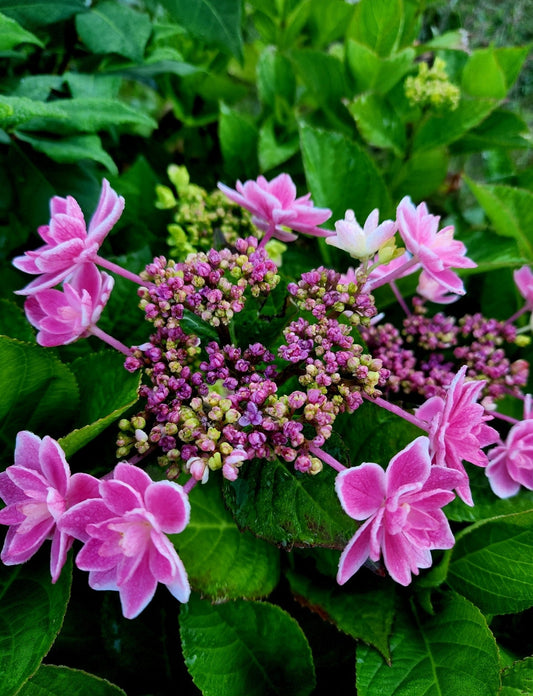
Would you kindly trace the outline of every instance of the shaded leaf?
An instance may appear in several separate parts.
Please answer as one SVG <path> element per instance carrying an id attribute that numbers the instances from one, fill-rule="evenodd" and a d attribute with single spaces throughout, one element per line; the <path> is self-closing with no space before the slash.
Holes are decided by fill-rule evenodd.
<path id="1" fill-rule="evenodd" d="M 388 56 L 399 43 L 403 24 L 403 0 L 361 0 L 358 5 L 352 21 L 348 30 L 347 36 L 367 46 L 380 56 Z"/>
<path id="2" fill-rule="evenodd" d="M 37 672 L 22 688 L 18 693 L 18 696 L 64 696 L 67 692 L 69 696 L 107 696 L 126 696 L 123 690 L 100 677 L 78 670 L 62 666 L 41 665 Z"/>
<path id="3" fill-rule="evenodd" d="M 503 671 L 502 676 L 502 689 L 499 696 L 525 696 L 533 693 L 533 657 L 530 657 L 516 662 Z"/>
<path id="4" fill-rule="evenodd" d="M 51 24 L 68 18 L 87 9 L 85 0 L 53 0 L 53 3 L 48 0 L 0 0 L 0 12 L 4 13 L 26 27 L 32 28 Z"/>
<path id="5" fill-rule="evenodd" d="M 18 22 L 13 19 L 0 13 L 0 51 L 7 51 L 22 43 L 31 43 L 43 47 L 42 42 L 33 34 L 24 29 Z"/>
<path id="6" fill-rule="evenodd" d="M 21 131 L 17 131 L 16 135 L 19 140 L 29 143 L 34 149 L 46 155 L 55 161 L 61 163 L 76 163 L 83 160 L 92 160 L 101 164 L 112 174 L 118 173 L 118 169 L 111 157 L 103 148 L 99 135 L 85 135 L 71 136 L 55 139 L 31 136 Z"/>

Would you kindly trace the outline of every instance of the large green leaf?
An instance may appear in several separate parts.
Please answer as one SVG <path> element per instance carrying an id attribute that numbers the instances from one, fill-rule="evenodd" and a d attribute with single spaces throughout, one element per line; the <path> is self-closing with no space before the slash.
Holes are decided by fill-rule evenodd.
<path id="1" fill-rule="evenodd" d="M 286 464 L 276 459 L 272 461 L 254 460 L 247 465 L 236 481 L 225 486 L 225 498 L 240 528 L 250 530 L 257 536 L 284 547 L 301 546 L 324 546 L 341 549 L 355 532 L 355 523 L 342 510 L 334 489 L 335 472 L 327 466 L 318 474 L 313 476 L 296 472 L 291 464 Z"/>
<path id="2" fill-rule="evenodd" d="M 224 51 L 242 59 L 243 49 L 241 29 L 241 17 L 242 5 L 241 0 L 188 0 L 184 2 L 180 0 L 161 0 L 161 4 L 166 8 L 173 18 L 193 35 L 209 44 L 215 44 Z"/>
<path id="3" fill-rule="evenodd" d="M 48 117 L 65 121 L 68 117 L 66 113 L 60 107 L 60 102 L 47 103 L 25 97 L 5 96 L 0 96 L 0 127 L 6 130 L 10 130 L 39 117 Z"/>
<path id="4" fill-rule="evenodd" d="M 279 550 L 248 532 L 241 532 L 223 503 L 218 480 L 197 487 L 190 492 L 191 510 L 191 521 L 181 534 L 171 537 L 185 566 L 193 588 L 218 601 L 239 598 L 258 598 L 266 596 L 271 593 L 277 583 L 279 575 Z"/>
<path id="5" fill-rule="evenodd" d="M 446 148 L 437 148 L 420 152 L 416 152 L 403 163 L 400 169 L 393 178 L 392 185 L 394 199 L 399 200 L 408 194 L 415 201 L 423 200 L 439 189 L 445 178 L 448 170 L 449 156 Z"/>
<path id="6" fill-rule="evenodd" d="M 499 659 L 496 643 L 481 612 L 469 602 L 460 596 L 452 595 L 444 598 L 435 616 L 421 616 L 418 610 L 398 612 L 391 638 L 391 665 L 386 664 L 376 651 L 363 645 L 357 646 L 357 696 L 457 696 L 462 693 L 471 696 L 495 696 L 499 688 Z"/>
<path id="7" fill-rule="evenodd" d="M 138 62 L 142 60 L 145 47 L 151 33 L 151 23 L 149 17 L 145 14 L 137 11 L 128 6 L 117 3 L 112 0 L 104 0 L 91 8 L 89 12 L 76 16 L 76 27 L 80 38 L 91 51 L 98 54 L 115 53 Z"/>
<path id="8" fill-rule="evenodd" d="M 394 606 L 394 592 L 385 590 L 375 590 L 367 592 L 351 592 L 344 588 L 340 588 L 332 582 L 330 587 L 315 583 L 310 579 L 289 570 L 288 577 L 292 592 L 298 601 L 334 624 L 342 631 L 354 638 L 374 647 L 390 662 L 389 638 L 395 611 Z"/>
<path id="9" fill-rule="evenodd" d="M 7 444 L 12 442 L 18 431 L 24 429 L 52 435 L 56 434 L 72 421 L 79 407 L 79 393 L 75 377 L 68 367 L 60 362 L 49 350 L 5 337 L 0 337 L 0 383 L 2 387 L 0 394 L 0 440 Z"/>
<path id="10" fill-rule="evenodd" d="M 491 47 L 477 50 L 472 53 L 464 68 L 462 76 L 462 89 L 467 93 L 476 97 L 486 97 L 502 100 L 517 78 L 524 61 L 528 55 L 530 46 L 523 47 L 509 47 L 497 48 Z"/>
<path id="11" fill-rule="evenodd" d="M 42 42 L 33 34 L 24 29 L 20 24 L 13 19 L 0 13 L 0 51 L 7 51 L 22 43 L 31 43 L 43 47 Z"/>
<path id="12" fill-rule="evenodd" d="M 122 689 L 101 678 L 83 671 L 62 666 L 41 665 L 37 672 L 22 688 L 18 693 L 18 696 L 65 696 L 66 693 L 70 696 L 99 696 L 126 696 Z"/>
<path id="13" fill-rule="evenodd" d="M 296 80 L 289 59 L 270 45 L 263 50 L 258 59 L 256 69 L 258 93 L 262 103 L 266 104 L 274 110 L 280 98 L 284 99 L 287 103 L 292 105 L 294 101 L 296 89 Z"/>
<path id="14" fill-rule="evenodd" d="M 123 369 L 124 356 L 110 351 L 106 351 L 76 359 L 70 366 L 76 376 L 80 392 L 80 408 L 76 422 L 80 427 L 59 440 L 60 444 L 68 458 L 98 435 L 137 401 L 137 391 L 140 380 L 140 373 L 132 374 Z"/>
<path id="15" fill-rule="evenodd" d="M 527 138 L 528 128 L 527 124 L 518 114 L 498 108 L 486 118 L 480 125 L 473 129 L 452 145 L 453 152 L 473 152 L 497 148 L 519 149 L 532 146 Z"/>
<path id="16" fill-rule="evenodd" d="M 515 613 L 533 606 L 533 510 L 523 512 L 502 516 L 473 525 L 458 535 L 452 554 L 447 580 L 454 589 L 465 596 L 477 605 L 485 612 L 491 614 Z"/>
<path id="17" fill-rule="evenodd" d="M 347 209 L 353 209 L 357 217 L 363 222 L 366 216 L 375 208 L 380 208 L 381 217 L 388 215 L 392 208 L 390 197 L 382 177 L 369 155 L 358 145 L 340 133 L 325 131 L 302 124 L 300 131 L 301 147 L 307 183 L 316 205 L 329 207 L 333 210 L 332 220 L 343 219 Z"/>
<path id="18" fill-rule="evenodd" d="M 404 19 L 403 0 L 361 0 L 358 5 L 352 21 L 349 28 L 347 36 L 367 46 L 380 56 L 388 56 L 398 45 L 402 31 Z"/>
<path id="19" fill-rule="evenodd" d="M 348 94 L 344 78 L 343 64 L 336 57 L 319 51 L 308 49 L 291 51 L 290 59 L 301 81 L 313 96 L 319 105 L 328 110 L 334 110 L 344 95 Z"/>
<path id="20" fill-rule="evenodd" d="M 258 131 L 252 120 L 238 111 L 222 103 L 219 121 L 219 133 L 220 145 L 224 161 L 224 169 L 228 179 L 227 184 L 233 186 L 236 179 L 256 178 L 258 170 L 257 145 L 258 141 Z"/>
<path id="21" fill-rule="evenodd" d="M 391 149 L 398 157 L 402 157 L 407 141 L 405 127 L 399 116 L 395 111 L 394 105 L 374 94 L 364 94 L 348 104 L 348 108 L 357 123 L 358 129 L 362 137 L 369 145 L 380 148 Z"/>
<path id="22" fill-rule="evenodd" d="M 311 693 L 315 685 L 314 672 L 311 651 L 304 635 L 296 621 L 288 614 L 277 606 L 266 603 L 242 601 L 213 605 L 193 595 L 189 603 L 180 608 L 180 632 L 185 661 L 194 681 L 204 696 L 235 696 L 239 694 L 250 696 L 305 696 Z"/>
<path id="23" fill-rule="evenodd" d="M 15 338 L 24 341 L 34 341 L 34 330 L 27 320 L 21 308 L 16 303 L 9 299 L 0 299 L 0 335 L 9 335 L 10 338 Z"/>
<path id="24" fill-rule="evenodd" d="M 502 689 L 499 696 L 525 696 L 533 693 L 533 657 L 529 657 L 523 660 L 515 662 L 502 673 Z"/>
<path id="25" fill-rule="evenodd" d="M 490 220 L 495 231 L 500 235 L 514 238 L 518 245 L 519 251 L 526 256 L 529 260 L 533 260 L 533 193 L 527 190 L 501 185 L 489 185 L 479 184 L 465 176 L 466 182 Z"/>
<path id="26" fill-rule="evenodd" d="M 411 68 L 414 62 L 415 52 L 412 48 L 405 49 L 386 58 L 381 57 L 366 45 L 350 39 L 346 42 L 346 54 L 347 64 L 356 82 L 357 93 L 371 90 L 380 95 L 386 94 Z"/>
<path id="27" fill-rule="evenodd" d="M 100 137 L 96 135 L 76 135 L 53 139 L 44 137 L 31 136 L 21 131 L 15 131 L 16 137 L 20 140 L 28 143 L 36 150 L 44 154 L 59 163 L 77 163 L 84 160 L 91 160 L 100 163 L 112 174 L 118 174 L 118 169 L 110 155 L 103 149 Z"/>
<path id="28" fill-rule="evenodd" d="M 87 7 L 85 0 L 0 0 L 0 11 L 25 26 L 31 28 L 51 24 L 61 20 L 67 19 L 77 13 L 86 11 Z"/>
<path id="29" fill-rule="evenodd" d="M 43 657 L 47 654 L 61 627 L 70 595 L 71 573 L 71 565 L 64 568 L 59 579 L 54 585 L 51 581 L 48 555 L 43 552 L 26 564 L 9 568 L 0 564 L 0 696 L 10 696 L 18 692 L 19 688 L 38 667 Z M 45 550 L 49 552 L 48 542 Z"/>

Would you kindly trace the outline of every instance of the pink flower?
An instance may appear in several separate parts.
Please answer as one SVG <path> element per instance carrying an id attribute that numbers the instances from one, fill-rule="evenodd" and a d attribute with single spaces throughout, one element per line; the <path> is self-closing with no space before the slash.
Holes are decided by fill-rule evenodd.
<path id="1" fill-rule="evenodd" d="M 89 585 L 95 590 L 114 590 L 119 592 L 124 616 L 133 619 L 145 608 L 154 595 L 158 582 L 165 584 L 171 593 L 181 602 L 189 601 L 190 589 L 185 569 L 173 545 L 166 535 L 182 532 L 189 520 L 191 506 L 182 487 L 170 481 L 153 482 L 144 471 L 123 461 L 114 468 L 113 478 L 100 481 L 99 492 L 101 498 L 86 500 L 71 508 L 61 519 L 61 529 L 82 541 L 84 545 L 76 557 L 76 564 L 82 570 L 89 571 Z"/>
<path id="2" fill-rule="evenodd" d="M 514 271 L 513 276 L 519 291 L 526 301 L 528 307 L 533 309 L 533 274 L 530 268 L 526 265 L 517 270 Z"/>
<path id="3" fill-rule="evenodd" d="M 356 219 L 353 210 L 346 210 L 345 219 L 335 222 L 336 234 L 326 238 L 326 243 L 349 253 L 352 257 L 362 260 L 370 259 L 387 241 L 393 237 L 396 231 L 396 223 L 388 219 L 378 225 L 379 215 L 378 209 L 374 209 L 367 218 L 362 229 Z"/>
<path id="4" fill-rule="evenodd" d="M 284 227 L 300 232 L 318 236 L 326 236 L 332 233 L 317 227 L 330 217 L 332 212 L 328 209 L 316 208 L 310 198 L 310 193 L 296 199 L 296 188 L 289 174 L 280 174 L 269 182 L 261 175 L 256 181 L 248 180 L 243 184 L 237 180 L 236 191 L 221 183 L 217 184 L 219 188 L 227 197 L 252 213 L 254 224 L 260 229 L 266 232 L 265 240 L 273 236 L 282 241 L 293 241 L 297 236 L 287 232 Z"/>
<path id="5" fill-rule="evenodd" d="M 413 260 L 412 256 L 408 251 L 391 260 L 386 264 L 380 264 L 377 255 L 373 261 L 377 265 L 372 269 L 367 278 L 367 290 L 371 291 L 380 286 L 399 278 L 405 277 L 419 270 L 420 264 Z"/>
<path id="6" fill-rule="evenodd" d="M 109 297 L 114 284 L 113 278 L 104 272 L 100 273 L 94 264 L 86 263 L 77 269 L 69 283 L 64 283 L 63 291 L 55 289 L 44 289 L 32 295 L 26 299 L 24 307 L 28 321 L 38 330 L 37 341 L 42 346 L 49 347 L 68 344 L 88 335 L 96 324 Z"/>
<path id="7" fill-rule="evenodd" d="M 83 214 L 77 201 L 70 196 L 63 198 L 55 196 L 51 199 L 50 206 L 51 218 L 49 224 L 39 227 L 38 232 L 46 244 L 33 251 L 29 251 L 13 260 L 13 265 L 21 271 L 39 276 L 16 294 L 29 295 L 54 286 L 68 278 L 80 264 L 94 261 L 102 242 L 119 218 L 124 208 L 124 200 L 110 186 L 109 182 L 104 179 L 98 205 L 87 230 Z"/>
<path id="8" fill-rule="evenodd" d="M 63 451 L 57 442 L 47 435 L 42 439 L 28 431 L 22 431 L 17 434 L 15 453 L 15 463 L 0 474 L 0 495 L 7 506 L 0 511 L 0 523 L 9 527 L 0 557 L 5 565 L 14 565 L 23 563 L 32 557 L 47 539 L 52 539 L 51 556 L 51 569 L 52 581 L 56 583 L 66 559 L 66 555 L 73 542 L 73 537 L 58 528 L 58 522 L 65 511 L 82 500 L 97 495 L 98 480 L 86 474 L 77 473 L 72 476 Z"/>
<path id="9" fill-rule="evenodd" d="M 404 197 L 398 206 L 397 211 L 398 230 L 408 251 L 419 261 L 426 272 L 432 278 L 442 287 L 455 294 L 464 294 L 464 286 L 458 275 L 449 269 L 453 268 L 472 268 L 477 265 L 465 255 L 466 249 L 463 243 L 453 239 L 454 230 L 453 226 L 448 226 L 439 231 L 438 227 L 440 218 L 428 213 L 426 203 L 421 203 L 416 208 L 409 197 Z"/>
<path id="10" fill-rule="evenodd" d="M 337 578 L 338 584 L 344 584 L 361 566 L 367 559 L 377 562 L 382 554 L 386 568 L 393 579 L 404 586 L 411 582 L 411 573 L 418 574 L 418 569 L 431 567 L 431 549 L 449 549 L 455 544 L 448 521 L 441 508 L 455 497 L 451 491 L 461 478 L 457 473 L 443 467 L 431 465 L 428 438 L 420 436 L 392 458 L 386 472 L 376 463 L 365 463 L 357 467 L 344 470 L 336 478 L 336 490 L 344 511 L 355 520 L 366 520 L 350 541 L 341 555 Z"/>
<path id="11" fill-rule="evenodd" d="M 485 471 L 493 491 L 499 498 L 507 498 L 516 494 L 522 486 L 533 491 L 533 420 L 530 413 L 531 405 L 531 395 L 526 395 L 524 406 L 524 420 L 519 422 L 512 426 L 507 436 L 506 440 L 488 452 L 488 465 Z"/>
<path id="12" fill-rule="evenodd" d="M 419 277 L 419 281 L 417 289 L 418 294 L 431 302 L 441 304 L 449 304 L 459 300 L 459 295 L 449 293 L 446 286 L 442 286 L 438 280 L 431 276 L 426 271 L 422 271 Z"/>
<path id="13" fill-rule="evenodd" d="M 430 443 L 430 450 L 434 464 L 444 466 L 457 470 L 463 479 L 457 489 L 458 496 L 468 505 L 473 506 L 468 477 L 462 463 L 462 459 L 483 468 L 488 464 L 487 455 L 480 449 L 499 440 L 498 432 L 485 423 L 493 417 L 486 414 L 482 405 L 477 402 L 485 385 L 485 380 L 465 381 L 467 367 L 463 365 L 447 389 L 445 398 L 433 397 L 427 400 L 416 412 L 416 416 L 427 426 Z"/>

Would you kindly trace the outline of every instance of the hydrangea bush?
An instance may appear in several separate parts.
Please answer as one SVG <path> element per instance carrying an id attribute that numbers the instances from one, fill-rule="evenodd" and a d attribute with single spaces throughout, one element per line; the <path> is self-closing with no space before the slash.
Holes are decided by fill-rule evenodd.
<path id="1" fill-rule="evenodd" d="M 523 48 L 469 50 L 460 31 L 430 39 L 416 0 L 332 0 L 316 2 L 249 3 L 242 24 L 250 39 L 243 59 L 241 3 L 222 0 L 217 14 L 200 3 L 121 4 L 102 0 L 89 7 L 56 5 L 32 15 L 28 3 L 0 15 L 8 51 L 29 44 L 28 67 L 48 58 L 41 46 L 59 27 L 74 30 L 81 43 L 53 73 L 19 77 L 16 56 L 4 56 L 10 71 L 0 109 L 3 160 L 20 182 L 20 205 L 12 207 L 2 250 L 6 281 L 0 324 L 2 439 L 0 490 L 2 625 L 0 629 L 0 696 L 77 692 L 98 696 L 184 693 L 213 695 L 320 694 L 335 688 L 362 696 L 527 693 L 533 675 L 529 622 L 533 603 L 533 431 L 530 340 L 533 287 L 529 178 L 502 148 L 523 147 L 521 119 L 500 106 L 527 53 Z M 513 168 L 505 184 L 483 183 L 455 170 L 478 150 L 498 172 Z M 210 151 L 213 95 L 220 152 Z M 169 107 L 182 130 L 164 141 Z M 121 160 L 132 142 L 150 159 Z M 201 142 L 204 173 L 196 160 Z"/>

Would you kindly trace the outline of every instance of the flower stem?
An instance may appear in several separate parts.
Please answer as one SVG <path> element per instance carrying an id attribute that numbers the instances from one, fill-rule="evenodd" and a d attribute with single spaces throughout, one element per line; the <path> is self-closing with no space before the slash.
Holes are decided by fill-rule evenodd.
<path id="1" fill-rule="evenodd" d="M 191 493 L 190 492 L 195 486 L 198 482 L 192 475 L 189 480 L 183 485 L 183 491 L 187 494 Z"/>
<path id="2" fill-rule="evenodd" d="M 499 419 L 512 424 L 514 425 L 520 421 L 512 417 L 499 413 L 496 411 L 487 411 L 488 414 Z"/>
<path id="3" fill-rule="evenodd" d="M 405 313 L 407 317 L 411 317 L 412 314 L 407 305 L 396 284 L 393 279 L 389 284 L 400 306 Z"/>
<path id="4" fill-rule="evenodd" d="M 96 326 L 92 326 L 88 331 L 88 333 L 99 338 L 101 340 L 105 342 L 112 347 L 122 353 L 128 356 L 131 354 L 131 349 Z"/>
<path id="5" fill-rule="evenodd" d="M 523 314 L 530 309 L 529 305 L 527 302 L 521 309 L 516 312 L 510 317 L 505 321 L 505 325 L 513 323 L 513 322 Z"/>
<path id="6" fill-rule="evenodd" d="M 340 462 L 331 455 L 330 455 L 319 448 L 311 444 L 309 447 L 309 451 L 314 455 L 330 466 L 336 471 L 340 472 L 346 469 Z"/>
<path id="7" fill-rule="evenodd" d="M 94 262 L 102 267 L 126 278 L 139 285 L 143 286 L 147 286 L 147 281 L 145 281 L 138 275 L 133 273 L 110 261 L 98 255 L 94 256 Z"/>
<path id="8" fill-rule="evenodd" d="M 398 406 L 390 403 L 380 397 L 370 397 L 362 391 L 362 396 L 368 400 L 382 407 L 392 413 L 404 419 L 413 424 L 428 433 L 428 428 L 422 421 L 412 414 Z"/>
<path id="9" fill-rule="evenodd" d="M 258 248 L 264 247 L 271 238 L 273 234 L 275 231 L 275 225 L 274 223 L 270 223 L 268 228 L 264 236 L 260 241 L 258 245 Z"/>

